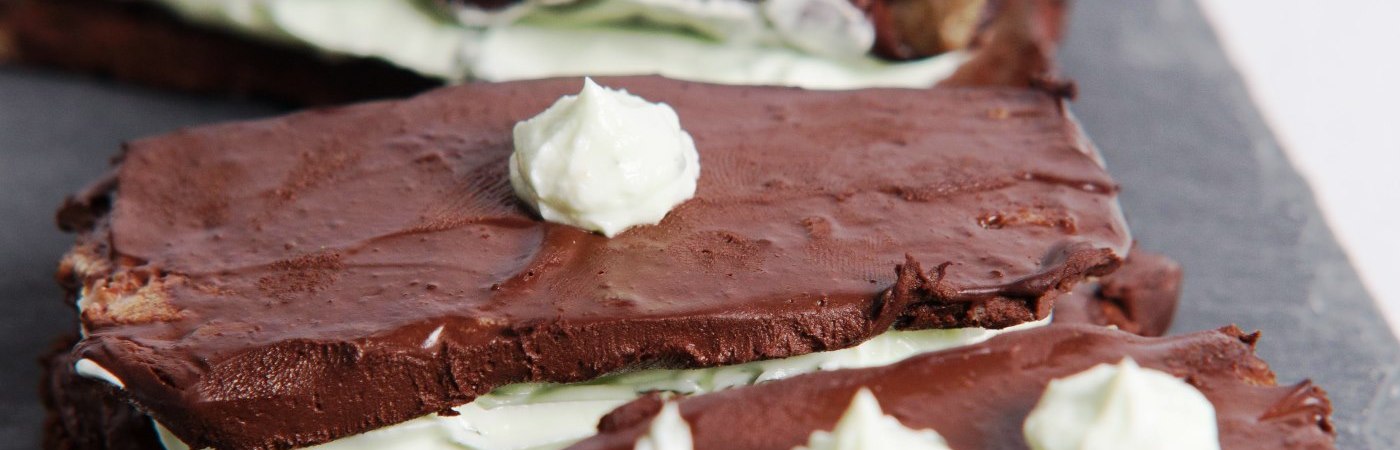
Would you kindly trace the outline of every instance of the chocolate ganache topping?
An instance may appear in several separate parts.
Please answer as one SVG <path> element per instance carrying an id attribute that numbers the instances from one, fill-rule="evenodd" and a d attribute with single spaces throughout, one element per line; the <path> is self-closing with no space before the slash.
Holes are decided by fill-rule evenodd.
<path id="1" fill-rule="evenodd" d="M 802 444 L 814 430 L 831 430 L 858 389 L 869 388 L 879 400 L 882 409 L 911 429 L 934 429 L 955 449 L 1027 449 L 1021 426 L 1051 380 L 1070 376 L 1100 364 L 1117 364 L 1127 355 L 1144 368 L 1156 369 L 1182 379 L 1200 391 L 1214 407 L 1222 449 L 1334 449 L 1334 431 L 1330 421 L 1331 406 L 1324 391 L 1308 381 L 1280 387 L 1266 363 L 1253 354 L 1259 333 L 1245 334 L 1235 327 L 1166 338 L 1148 338 L 1098 326 L 1057 324 L 1047 327 L 1007 334 L 973 346 L 920 355 L 889 366 L 818 373 L 681 400 L 680 411 L 692 431 L 695 450 L 786 450 Z M 654 394 L 620 407 L 601 421 L 599 435 L 574 445 L 569 450 L 630 449 L 662 404 Z"/>
<path id="2" fill-rule="evenodd" d="M 1004 327 L 1046 317 L 1055 298 L 1086 277 L 1110 273 L 1130 246 L 1115 187 L 1058 97 L 1037 90 L 1002 88 L 812 92 L 793 89 L 715 86 L 640 76 L 599 81 L 675 108 L 699 149 L 703 169 L 695 198 L 681 204 L 658 225 L 637 227 L 611 238 L 535 218 L 513 195 L 506 170 L 512 126 L 580 88 L 582 79 L 457 86 L 406 100 L 313 111 L 280 118 L 191 129 L 130 143 L 106 189 L 69 201 L 62 216 L 83 234 L 59 271 L 76 293 L 87 335 L 73 350 L 123 380 L 128 398 L 194 448 L 288 448 L 316 444 L 464 404 L 500 385 L 528 381 L 572 382 L 635 368 L 715 366 L 849 347 L 891 328 Z"/>

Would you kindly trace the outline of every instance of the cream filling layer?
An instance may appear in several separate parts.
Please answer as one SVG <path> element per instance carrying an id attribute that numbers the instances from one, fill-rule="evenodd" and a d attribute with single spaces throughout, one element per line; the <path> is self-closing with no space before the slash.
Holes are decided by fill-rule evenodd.
<path id="1" fill-rule="evenodd" d="M 685 395 L 695 395 L 786 378 L 812 372 L 888 365 L 918 354 L 979 343 L 1003 333 L 1048 325 L 1050 318 L 998 330 L 975 328 L 886 332 L 854 347 L 785 358 L 709 368 L 680 370 L 654 369 L 611 375 L 587 382 L 567 384 L 523 383 L 504 386 L 467 404 L 454 408 L 459 416 L 430 415 L 312 447 L 316 450 L 404 449 L 423 450 L 550 450 L 562 448 L 594 434 L 599 419 L 612 410 L 649 392 L 662 391 Z M 167 450 L 190 449 L 156 422 L 156 427 Z"/>
<path id="2" fill-rule="evenodd" d="M 452 15 L 415 0 L 150 0 L 161 4 L 189 21 L 230 30 L 250 37 L 319 50 L 327 54 L 378 58 L 425 75 L 451 81 L 470 79 L 501 81 L 565 76 L 657 74 L 677 79 L 728 84 L 781 85 L 821 89 L 847 89 L 871 87 L 928 87 L 948 76 L 968 57 L 956 51 L 920 61 L 892 63 L 869 56 L 874 30 L 862 13 L 845 0 L 546 0 L 529 0 L 497 12 L 460 8 Z"/>

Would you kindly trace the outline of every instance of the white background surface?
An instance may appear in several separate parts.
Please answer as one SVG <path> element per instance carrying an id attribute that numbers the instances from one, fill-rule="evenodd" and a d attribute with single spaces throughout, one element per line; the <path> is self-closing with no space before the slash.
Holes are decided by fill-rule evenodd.
<path id="1" fill-rule="evenodd" d="M 1384 310 L 1393 329 L 1400 330 L 1400 0 L 1199 0 L 1229 55 L 1245 79 L 1252 96 L 1289 157 L 1311 185 L 1328 222 L 1368 288 Z"/>

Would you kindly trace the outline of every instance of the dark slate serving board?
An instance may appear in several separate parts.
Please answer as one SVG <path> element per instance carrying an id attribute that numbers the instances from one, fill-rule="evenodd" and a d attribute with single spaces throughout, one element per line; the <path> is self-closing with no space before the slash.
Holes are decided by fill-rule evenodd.
<path id="1" fill-rule="evenodd" d="M 1135 234 L 1145 247 L 1165 252 L 1182 262 L 1187 272 L 1185 299 L 1174 331 L 1200 330 L 1230 323 L 1265 331 L 1260 350 L 1287 383 L 1309 376 L 1328 389 L 1335 404 L 1341 449 L 1400 449 L 1400 348 L 1325 224 L 1307 186 L 1281 152 L 1192 0 L 1139 2 L 1077 0 L 1071 35 L 1061 56 L 1067 72 L 1080 83 L 1080 97 L 1074 108 L 1124 187 L 1123 202 Z M 99 175 L 122 141 L 190 125 L 279 113 L 267 105 L 165 94 L 81 77 L 0 66 L 0 356 L 0 448 L 38 448 L 42 409 L 35 393 L 39 371 L 34 360 L 52 338 L 76 326 L 51 276 L 56 262 L 71 241 L 52 225 L 52 212 L 63 196 Z"/>
<path id="2" fill-rule="evenodd" d="M 1322 218 L 1309 188 L 1290 164 L 1264 122 L 1193 0 L 1134 2 L 1103 0 L 1076 2 L 1074 25 L 1060 60 L 1070 76 L 1079 82 L 1081 94 L 1073 109 L 1106 157 L 1110 170 L 1123 185 L 1122 202 L 1135 235 L 1144 247 L 1165 252 L 1180 261 L 1187 272 L 1183 301 L 1173 332 L 1199 330 L 1231 323 L 1265 332 L 1259 351 L 1278 372 L 1280 383 L 1311 377 L 1329 392 L 1336 410 L 1340 449 L 1400 449 L 1400 347 Z"/>

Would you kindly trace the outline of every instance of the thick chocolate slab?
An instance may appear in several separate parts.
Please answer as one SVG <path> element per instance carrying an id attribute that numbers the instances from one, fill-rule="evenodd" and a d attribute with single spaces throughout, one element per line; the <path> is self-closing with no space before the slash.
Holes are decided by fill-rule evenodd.
<path id="1" fill-rule="evenodd" d="M 155 435 L 149 417 L 132 407 L 105 383 L 78 375 L 73 370 L 75 359 L 69 351 L 77 337 L 56 340 L 51 352 L 42 363 L 46 371 L 41 391 L 48 413 L 46 423 L 44 448 L 51 450 L 104 449 L 120 450 L 124 449 L 143 450 L 157 448 L 160 444 Z M 1111 325 L 1123 330 L 1147 336 L 1161 336 L 1170 322 L 1178 300 L 1180 267 L 1164 256 L 1134 248 L 1119 269 L 1095 282 L 1082 284 L 1071 293 L 1056 299 L 1054 323 L 1083 323 L 1105 326 Z"/>
<path id="2" fill-rule="evenodd" d="M 50 450 L 106 449 L 111 450 L 150 450 L 161 445 L 153 430 L 150 418 L 126 402 L 119 391 L 100 381 L 78 375 L 73 370 L 75 359 L 69 350 L 77 340 L 76 336 L 56 340 L 50 352 L 41 363 L 45 371 L 41 392 L 47 411 L 43 448 Z M 1127 315 L 1086 314 L 1085 308 L 1122 311 L 1115 308 L 1122 303 L 1117 299 L 1097 295 L 1099 283 L 1083 284 L 1071 294 L 1057 298 L 1055 309 L 1055 323 L 1085 323 L 1101 326 L 1113 325 L 1121 329 L 1160 334 L 1150 325 L 1134 323 Z M 1138 285 L 1139 278 L 1123 278 L 1120 274 L 1169 271 L 1177 266 L 1160 256 L 1134 249 L 1121 268 L 1100 281 L 1112 279 L 1139 292 L 1149 294 L 1135 297 L 1139 301 L 1169 301 L 1174 308 L 1176 299 L 1166 295 L 1176 293 L 1175 286 L 1169 288 L 1155 281 Z M 1144 320 L 1148 323 L 1168 323 L 1171 318 L 1147 316 Z M 1150 313 L 1161 313 L 1171 309 L 1156 307 L 1144 310 Z"/>
<path id="3" fill-rule="evenodd" d="M 657 226 L 634 229 L 612 239 L 536 220 L 514 198 L 505 177 L 511 126 L 579 88 L 580 79 L 457 87 L 410 100 L 311 112 L 272 120 L 194 129 L 131 143 L 116 173 L 114 201 L 65 261 L 63 277 L 86 286 L 84 322 L 90 336 L 75 348 L 125 380 L 134 400 L 195 446 L 272 449 L 320 442 L 461 404 L 497 385 L 528 380 L 577 381 L 636 365 L 711 366 L 852 346 L 891 327 L 1002 327 L 1046 316 L 1054 298 L 1085 276 L 1107 274 L 1129 245 L 1111 181 L 1055 96 L 1032 90 L 958 88 L 817 93 L 788 89 L 719 87 L 645 77 L 602 81 L 674 106 L 701 150 L 702 172 L 698 194 Z M 87 204 L 99 214 L 107 202 L 79 197 L 65 216 Z"/>
<path id="4" fill-rule="evenodd" d="M 119 393 L 102 382 L 78 375 L 72 370 L 76 358 L 68 351 L 78 339 L 71 337 L 55 341 L 53 349 L 42 363 L 46 371 L 41 391 L 48 412 L 44 448 L 52 450 L 109 449 L 149 450 L 160 446 L 148 416 L 126 403 Z M 1110 326 L 1148 336 L 1162 336 L 1176 306 L 1180 277 L 1180 267 L 1164 256 L 1134 248 L 1119 269 L 1095 282 L 1083 284 L 1056 300 L 1054 320 L 1056 324 L 1079 323 Z"/>
<path id="5" fill-rule="evenodd" d="M 882 409 L 912 429 L 934 428 L 956 449 L 1025 449 L 1022 424 L 1050 380 L 1066 377 L 1103 363 L 1116 363 L 1128 355 L 1144 367 L 1165 371 L 1194 385 L 1215 405 L 1222 450 L 1268 449 L 1333 449 L 1334 432 L 1328 418 L 1332 408 L 1324 392 L 1309 381 L 1278 387 L 1267 364 L 1253 354 L 1258 334 L 1245 334 L 1235 327 L 1168 338 L 1145 338 L 1096 326 L 1055 325 L 1004 335 L 978 345 L 918 356 L 890 366 L 818 373 L 681 400 L 680 409 L 692 431 L 696 450 L 784 450 L 805 444 L 812 431 L 832 429 L 859 388 L 868 387 L 880 401 Z M 662 404 L 654 395 L 625 405 L 601 420 L 600 435 L 570 447 L 574 450 L 631 449 Z"/>

